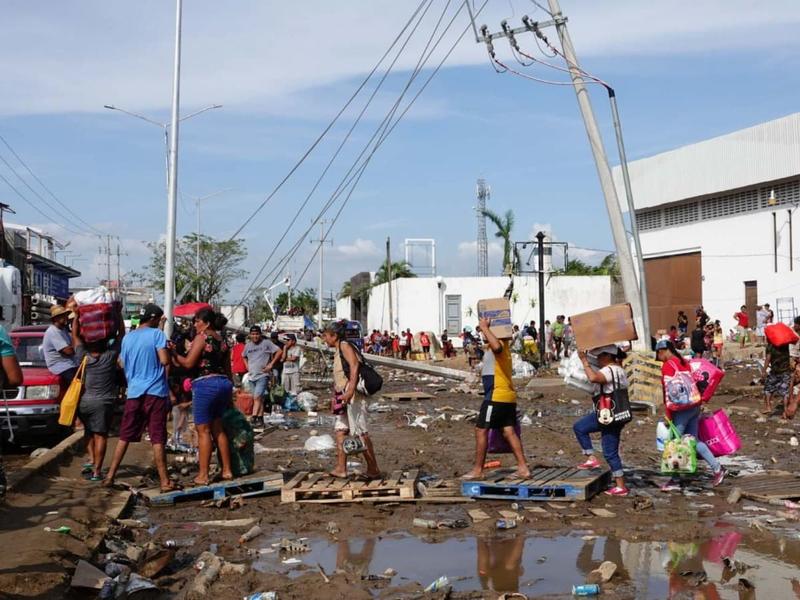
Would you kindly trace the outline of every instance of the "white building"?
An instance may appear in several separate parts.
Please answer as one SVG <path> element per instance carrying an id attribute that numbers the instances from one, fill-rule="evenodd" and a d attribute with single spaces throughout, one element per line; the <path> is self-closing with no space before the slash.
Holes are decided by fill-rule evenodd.
<path id="1" fill-rule="evenodd" d="M 431 277 L 397 279 L 392 284 L 394 324 L 390 323 L 388 283 L 370 289 L 366 325 L 367 329 L 398 331 L 410 329 L 415 333 L 425 330 L 439 333 L 444 330 L 457 335 L 466 325 L 475 328 L 478 322 L 477 303 L 482 299 L 502 297 L 509 283 L 508 277 Z M 546 279 L 545 294 L 546 319 L 553 321 L 558 314 L 577 314 L 613 303 L 611 278 L 607 276 L 553 276 Z M 512 298 L 512 321 L 521 325 L 534 319 L 539 324 L 538 276 L 514 277 L 514 294 Z M 353 319 L 350 297 L 345 297 L 337 302 L 337 319 Z"/>
<path id="2" fill-rule="evenodd" d="M 675 324 L 677 310 L 693 311 L 701 303 L 710 315 L 721 320 L 725 329 L 733 325 L 733 313 L 746 303 L 753 319 L 756 304 L 770 303 L 778 318 L 787 321 L 796 314 L 795 302 L 800 301 L 800 265 L 793 237 L 794 220 L 800 200 L 800 112 L 779 119 L 630 163 L 629 167 L 647 280 L 651 320 L 655 329 Z M 619 168 L 615 168 L 614 174 L 620 199 L 625 199 Z"/>

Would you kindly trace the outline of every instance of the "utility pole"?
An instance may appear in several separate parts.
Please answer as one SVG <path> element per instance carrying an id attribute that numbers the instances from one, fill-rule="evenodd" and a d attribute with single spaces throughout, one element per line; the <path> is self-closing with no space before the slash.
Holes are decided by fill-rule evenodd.
<path id="1" fill-rule="evenodd" d="M 106 250 L 105 248 L 106 260 L 107 274 L 106 285 L 107 287 L 111 286 L 111 236 L 107 234 L 106 239 Z"/>
<path id="2" fill-rule="evenodd" d="M 387 268 L 386 266 L 389 300 L 389 309 L 390 331 L 394 328 L 394 311 L 393 304 L 392 283 L 393 279 L 392 274 L 392 266 L 390 244 L 390 237 L 387 237 L 386 244 L 386 260 Z"/>
<path id="3" fill-rule="evenodd" d="M 287 288 L 288 292 L 288 310 L 291 315 L 292 308 L 292 292 L 291 277 L 291 273 L 287 273 L 286 280 Z"/>
<path id="4" fill-rule="evenodd" d="M 173 84 L 173 95 L 171 119 L 171 132 L 169 156 L 169 181 L 167 218 L 165 269 L 164 308 L 165 319 L 164 332 L 168 338 L 172 335 L 175 292 L 175 268 L 177 200 L 178 155 L 180 95 L 180 69 L 182 0 L 176 0 L 175 42 Z"/>
<path id="5" fill-rule="evenodd" d="M 325 231 L 325 224 L 328 222 L 324 219 L 319 221 L 320 227 L 320 238 L 317 240 L 313 240 L 310 242 L 319 244 L 319 278 L 318 301 L 318 326 L 321 331 L 323 328 L 323 301 L 324 265 L 324 248 L 325 244 L 332 244 L 332 241 L 326 240 Z"/>
<path id="6" fill-rule="evenodd" d="M 572 42 L 558 0 L 548 0 L 549 5 L 571 77 L 593 155 L 605 201 L 617 253 L 624 292 L 632 307 L 637 329 L 641 334 L 637 344 L 639 348 L 650 348 L 649 332 L 645 328 L 643 305 L 633 260 L 625 229 L 625 225 L 601 135 L 594 114 L 589 95 L 584 82 Z"/>
<path id="7" fill-rule="evenodd" d="M 537 249 L 538 253 L 538 290 L 539 312 L 539 339 L 540 365 L 544 368 L 546 356 L 545 321 L 545 303 L 544 294 L 545 296 L 544 247 L 545 233 L 540 231 L 536 236 L 538 243 Z"/>

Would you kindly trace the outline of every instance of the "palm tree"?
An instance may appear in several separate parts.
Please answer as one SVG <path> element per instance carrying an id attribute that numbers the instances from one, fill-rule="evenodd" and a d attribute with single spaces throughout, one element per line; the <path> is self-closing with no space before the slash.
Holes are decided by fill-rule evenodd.
<path id="1" fill-rule="evenodd" d="M 508 210 L 502 217 L 490 210 L 484 210 L 483 215 L 491 221 L 496 226 L 497 230 L 495 237 L 503 240 L 503 270 L 504 274 L 512 274 L 514 265 L 515 257 L 519 263 L 519 257 L 517 252 L 513 245 L 511 236 L 515 221 L 513 210 Z"/>
<path id="2" fill-rule="evenodd" d="M 412 278 L 417 276 L 412 270 L 410 264 L 405 261 L 391 262 L 391 275 L 392 280 L 400 278 Z M 385 260 L 376 273 L 375 280 L 373 285 L 378 285 L 388 282 L 387 263 Z"/>
<path id="3" fill-rule="evenodd" d="M 351 282 L 352 281 L 348 280 L 343 283 L 337 298 L 341 299 L 352 295 L 352 287 Z"/>

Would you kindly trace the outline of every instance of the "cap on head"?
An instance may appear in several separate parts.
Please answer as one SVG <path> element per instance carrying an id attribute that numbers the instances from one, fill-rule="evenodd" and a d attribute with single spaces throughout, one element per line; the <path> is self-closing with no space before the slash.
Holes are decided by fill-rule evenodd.
<path id="1" fill-rule="evenodd" d="M 152 303 L 148 303 L 140 310 L 139 314 L 140 318 L 140 322 L 147 322 L 151 321 L 155 319 L 160 319 L 164 315 L 164 311 L 158 306 Z"/>
<path id="2" fill-rule="evenodd" d="M 50 307 L 50 316 L 51 320 L 63 315 L 68 315 L 71 311 L 65 307 L 60 305 L 54 305 Z"/>
<path id="3" fill-rule="evenodd" d="M 257 325 L 254 325 L 250 327 L 250 333 L 256 333 L 261 334 L 262 332 L 261 327 Z"/>
<path id="4" fill-rule="evenodd" d="M 662 340 L 658 340 L 655 347 L 657 351 L 659 350 L 663 350 L 668 349 L 669 345 L 669 341 L 664 339 L 660 339 Z"/>
<path id="5" fill-rule="evenodd" d="M 593 349 L 588 352 L 595 356 L 599 356 L 602 354 L 608 354 L 612 356 L 617 356 L 619 349 L 617 345 L 613 344 L 611 344 L 598 347 Z"/>

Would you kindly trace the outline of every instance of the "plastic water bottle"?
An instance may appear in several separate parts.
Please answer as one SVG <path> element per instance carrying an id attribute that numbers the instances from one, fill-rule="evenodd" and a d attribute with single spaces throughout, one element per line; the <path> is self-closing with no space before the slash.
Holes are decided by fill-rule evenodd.
<path id="1" fill-rule="evenodd" d="M 252 594 L 248 596 L 243 597 L 243 600 L 278 600 L 277 592 L 272 591 L 268 592 L 261 592 Z"/>
<path id="2" fill-rule="evenodd" d="M 424 591 L 427 592 L 435 592 L 449 587 L 449 578 L 446 576 L 441 576 L 427 587 Z"/>

